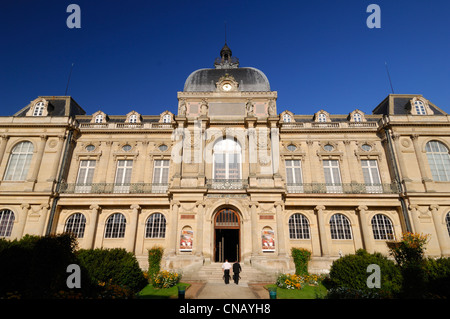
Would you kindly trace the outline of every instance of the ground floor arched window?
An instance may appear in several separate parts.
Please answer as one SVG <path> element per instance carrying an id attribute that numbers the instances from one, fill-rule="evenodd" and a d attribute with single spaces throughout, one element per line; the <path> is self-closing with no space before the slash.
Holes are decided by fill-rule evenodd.
<path id="1" fill-rule="evenodd" d="M 0 237 L 7 237 L 11 236 L 11 234 L 15 218 L 14 214 L 11 210 L 5 209 L 0 211 Z"/>

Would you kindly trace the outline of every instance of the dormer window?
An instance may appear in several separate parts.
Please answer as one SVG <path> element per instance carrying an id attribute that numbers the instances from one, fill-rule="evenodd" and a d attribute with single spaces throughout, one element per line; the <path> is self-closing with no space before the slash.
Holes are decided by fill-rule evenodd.
<path id="1" fill-rule="evenodd" d="M 95 123 L 103 123 L 103 115 L 101 114 L 99 114 L 95 116 Z"/>
<path id="2" fill-rule="evenodd" d="M 415 110 L 417 115 L 426 115 L 426 113 L 425 106 L 423 102 L 419 100 L 416 100 L 414 103 Z"/>
<path id="3" fill-rule="evenodd" d="M 163 116 L 163 123 L 171 123 L 171 118 L 170 114 L 167 114 Z"/>
<path id="4" fill-rule="evenodd" d="M 131 115 L 130 114 L 129 123 L 137 123 L 137 115 L 135 114 Z"/>
<path id="5" fill-rule="evenodd" d="M 318 122 L 326 122 L 327 120 L 326 115 L 323 113 L 319 113 L 318 116 Z"/>
<path id="6" fill-rule="evenodd" d="M 35 105 L 33 113 L 33 116 L 42 116 L 43 114 L 44 109 L 45 105 L 43 101 L 39 102 Z"/>
<path id="7" fill-rule="evenodd" d="M 357 113 L 355 113 L 354 112 L 353 117 L 354 122 L 361 122 L 362 120 L 361 114 Z"/>
<path id="8" fill-rule="evenodd" d="M 290 123 L 292 120 L 291 116 L 289 115 L 291 114 L 285 113 L 283 116 L 283 122 L 288 123 Z"/>

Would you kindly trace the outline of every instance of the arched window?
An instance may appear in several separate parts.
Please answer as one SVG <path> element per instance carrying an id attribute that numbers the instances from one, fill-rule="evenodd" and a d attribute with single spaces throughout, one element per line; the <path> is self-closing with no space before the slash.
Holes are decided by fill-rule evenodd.
<path id="1" fill-rule="evenodd" d="M 292 215 L 289 219 L 289 235 L 290 239 L 310 239 L 309 223 L 307 218 L 302 214 L 298 213 Z"/>
<path id="2" fill-rule="evenodd" d="M 352 235 L 350 223 L 347 217 L 342 214 L 335 214 L 331 217 L 330 221 L 331 237 L 333 239 L 352 239 Z"/>
<path id="3" fill-rule="evenodd" d="M 391 220 L 385 215 L 381 214 L 377 214 L 372 218 L 371 222 L 373 233 L 374 239 L 379 240 L 393 240 L 394 238 L 394 231 L 393 226 Z"/>
<path id="4" fill-rule="evenodd" d="M 35 105 L 34 109 L 33 114 L 33 116 L 42 116 L 43 114 L 44 106 L 44 102 L 39 102 Z"/>
<path id="5" fill-rule="evenodd" d="M 449 236 L 450 236 L 450 213 L 449 211 L 446 215 L 446 223 Z"/>
<path id="6" fill-rule="evenodd" d="M 105 238 L 123 238 L 125 234 L 126 223 L 126 219 L 124 215 L 120 213 L 115 213 L 108 217 L 108 218 L 106 222 L 105 234 Z"/>
<path id="7" fill-rule="evenodd" d="M 23 181 L 26 179 L 30 165 L 33 154 L 34 147 L 32 143 L 28 141 L 24 141 L 26 142 L 21 142 L 14 146 L 11 153 L 5 174 L 4 180 L 13 181 Z"/>
<path id="8" fill-rule="evenodd" d="M 450 157 L 448 148 L 442 143 L 438 141 L 431 141 L 426 144 L 426 150 L 428 161 L 432 174 L 433 180 L 438 181 L 450 181 Z"/>
<path id="9" fill-rule="evenodd" d="M 214 161 L 214 179 L 241 179 L 241 147 L 239 143 L 232 139 L 222 139 L 214 145 L 213 151 Z"/>
<path id="10" fill-rule="evenodd" d="M 0 211 L 0 237 L 7 237 L 11 236 L 11 234 L 15 218 L 14 214 L 11 210 L 5 209 Z"/>
<path id="11" fill-rule="evenodd" d="M 166 226 L 166 220 L 163 214 L 159 213 L 153 213 L 147 220 L 146 225 L 145 238 L 165 238 Z"/>
<path id="12" fill-rule="evenodd" d="M 71 233 L 77 238 L 83 238 L 84 236 L 85 227 L 86 223 L 86 219 L 84 215 L 81 213 L 73 213 L 67 220 L 65 224 L 65 232 L 67 232 Z"/>

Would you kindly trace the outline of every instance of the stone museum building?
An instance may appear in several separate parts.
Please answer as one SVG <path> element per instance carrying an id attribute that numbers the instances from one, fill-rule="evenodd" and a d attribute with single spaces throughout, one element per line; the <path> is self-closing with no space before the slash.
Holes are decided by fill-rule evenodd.
<path id="1" fill-rule="evenodd" d="M 388 253 L 386 241 L 399 239 L 406 230 L 431 235 L 426 252 L 428 256 L 450 256 L 450 117 L 445 111 L 420 94 L 390 94 L 367 114 L 351 106 L 341 114 L 330 114 L 325 108 L 313 110 L 311 105 L 294 106 L 306 114 L 295 114 L 287 107 L 277 105 L 277 91 L 273 91 L 265 74 L 254 67 L 241 67 L 226 43 L 211 68 L 198 69 L 187 76 L 183 90 L 177 93 L 178 104 L 160 114 L 140 114 L 130 109 L 121 114 L 110 114 L 106 108 L 89 115 L 71 96 L 39 96 L 24 107 L 19 105 L 12 115 L 0 117 L 0 236 L 12 240 L 28 234 L 41 235 L 71 232 L 77 237 L 80 248 L 123 248 L 134 253 L 144 269 L 147 265 L 148 250 L 156 245 L 164 248 L 163 266 L 167 269 L 191 271 L 212 263 L 237 260 L 263 271 L 286 271 L 294 268 L 290 255 L 291 247 L 306 248 L 312 252 L 310 272 L 326 272 L 333 260 L 362 248 L 370 252 Z"/>

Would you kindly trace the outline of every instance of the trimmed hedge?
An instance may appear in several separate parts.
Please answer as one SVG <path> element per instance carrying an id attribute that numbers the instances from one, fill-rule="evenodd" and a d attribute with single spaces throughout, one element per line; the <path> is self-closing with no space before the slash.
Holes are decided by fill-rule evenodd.
<path id="1" fill-rule="evenodd" d="M 301 248 L 293 248 L 295 247 L 291 248 L 291 255 L 292 255 L 295 266 L 295 271 L 296 275 L 307 275 L 308 273 L 308 263 L 310 259 L 311 255 L 311 253 L 309 250 Z"/>

